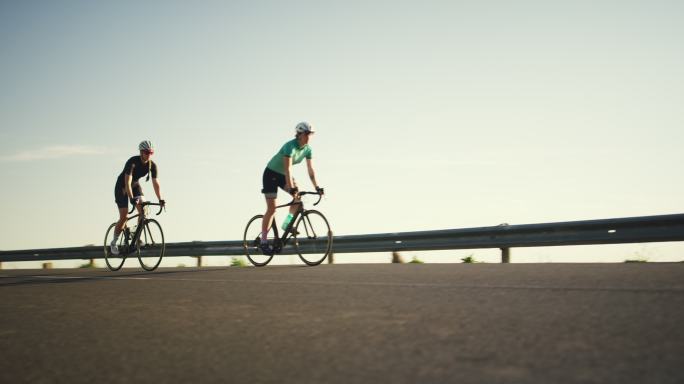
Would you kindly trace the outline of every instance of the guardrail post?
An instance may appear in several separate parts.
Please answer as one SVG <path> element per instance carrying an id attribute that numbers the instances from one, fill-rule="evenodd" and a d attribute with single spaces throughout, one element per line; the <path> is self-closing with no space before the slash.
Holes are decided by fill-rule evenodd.
<path id="1" fill-rule="evenodd" d="M 404 263 L 404 261 L 399 252 L 395 251 L 393 251 L 392 254 L 392 258 L 391 263 Z"/>
<path id="2" fill-rule="evenodd" d="M 502 263 L 510 263 L 510 248 L 500 248 L 502 252 Z"/>
<path id="3" fill-rule="evenodd" d="M 328 256 L 328 264 L 333 264 L 334 262 L 334 254 L 335 253 L 331 252 L 330 253 Z"/>
<path id="4" fill-rule="evenodd" d="M 52 264 L 51 262 L 47 262 L 42 264 L 43 269 L 52 269 Z"/>
<path id="5" fill-rule="evenodd" d="M 197 266 L 199 269 L 202 265 L 202 256 L 197 256 Z"/>

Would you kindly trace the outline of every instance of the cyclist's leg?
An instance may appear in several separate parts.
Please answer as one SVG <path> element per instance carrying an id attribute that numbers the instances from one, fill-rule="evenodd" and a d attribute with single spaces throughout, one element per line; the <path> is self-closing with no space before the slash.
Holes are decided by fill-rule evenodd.
<path id="1" fill-rule="evenodd" d="M 114 233 L 110 245 L 110 252 L 115 255 L 119 255 L 119 250 L 117 244 L 126 222 L 127 214 L 127 208 L 119 208 L 119 219 L 114 229 Z"/>
<path id="2" fill-rule="evenodd" d="M 117 225 L 115 229 L 115 235 L 118 236 L 118 234 L 122 232 L 126 222 L 127 216 L 127 208 L 118 208 L 119 213 L 119 217 Z"/>
<path id="3" fill-rule="evenodd" d="M 271 227 L 276 208 L 276 201 L 278 188 L 283 188 L 285 185 L 285 176 L 267 168 L 264 171 L 262 178 L 262 192 L 265 198 L 267 207 L 266 211 L 262 220 L 261 237 L 262 242 L 264 242 L 266 235 Z"/>
<path id="4" fill-rule="evenodd" d="M 266 201 L 267 208 L 262 221 L 262 229 L 261 227 L 262 235 L 262 243 L 264 240 L 264 234 L 268 233 L 276 210 L 276 198 L 269 198 L 267 195 L 265 199 Z"/>
<path id="5" fill-rule="evenodd" d="M 138 215 L 138 223 L 139 225 L 143 218 L 143 209 L 142 205 L 137 206 Z M 141 204 L 146 201 L 143 195 L 141 194 L 136 196 L 135 195 L 134 199 L 139 199 L 139 200 Z"/>
<path id="6" fill-rule="evenodd" d="M 132 191 L 134 198 L 132 199 L 138 199 L 142 204 L 145 200 L 144 195 L 141 186 L 136 181 L 132 187 Z M 138 225 L 140 224 L 143 218 L 143 211 L 142 206 L 137 206 L 137 211 L 139 215 L 138 218 Z"/>
<path id="7" fill-rule="evenodd" d="M 297 204 L 293 204 L 289 209 L 289 213 L 293 215 L 294 217 L 294 215 L 299 208 L 299 205 Z M 294 177 L 292 178 L 293 186 L 294 188 L 298 188 L 298 186 Z M 295 198 L 295 202 L 300 202 L 301 200 L 301 198 L 297 197 Z"/>
<path id="8" fill-rule="evenodd" d="M 136 184 L 137 185 L 132 186 L 132 192 L 135 200 L 137 200 L 142 204 L 142 203 L 146 201 L 140 185 Z M 139 205 L 136 207 L 138 214 L 137 223 L 138 227 L 140 226 L 144 217 L 143 214 L 143 209 L 142 205 Z M 138 238 L 137 244 L 131 244 L 134 250 L 140 243 L 140 239 Z M 134 234 L 133 229 L 131 229 L 131 237 Z"/>
<path id="9" fill-rule="evenodd" d="M 117 242 L 126 222 L 127 216 L 128 199 L 123 189 L 115 188 L 115 201 L 117 205 L 119 216 L 117 223 L 114 229 L 114 232 L 112 240 L 110 244 L 110 250 L 112 254 L 117 255 L 119 252 L 117 245 Z"/>
<path id="10" fill-rule="evenodd" d="M 283 188 L 285 184 L 285 176 L 267 168 L 264 171 L 262 179 L 263 183 L 262 194 L 263 192 L 266 202 L 267 208 L 262 221 L 260 239 L 260 248 L 265 255 L 272 254 L 272 250 L 268 243 L 268 233 L 272 225 L 273 219 L 276 209 L 277 188 Z"/>
<path id="11" fill-rule="evenodd" d="M 126 220 L 127 216 L 128 200 L 124 188 L 115 188 L 115 200 L 119 213 L 119 218 L 117 224 L 115 228 L 115 237 L 123 230 Z"/>

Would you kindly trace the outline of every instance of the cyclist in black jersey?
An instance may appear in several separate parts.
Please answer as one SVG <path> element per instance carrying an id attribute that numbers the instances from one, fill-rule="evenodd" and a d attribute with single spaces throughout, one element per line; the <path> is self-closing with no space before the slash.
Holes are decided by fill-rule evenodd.
<path id="1" fill-rule="evenodd" d="M 140 205 L 144 200 L 142 189 L 138 180 L 147 175 L 147 182 L 152 176 L 152 182 L 155 193 L 160 203 L 164 206 L 165 202 L 161 197 L 160 185 L 158 179 L 158 172 L 157 165 L 150 159 L 154 152 L 154 148 L 151 142 L 146 140 L 139 144 L 140 155 L 131 157 L 126 163 L 123 170 L 118 177 L 115 186 L 114 194 L 119 213 L 119 220 L 114 232 L 114 237 L 110 245 L 110 252 L 115 255 L 119 254 L 117 243 L 119 236 L 123 230 L 127 219 L 129 201 L 136 206 L 140 213 L 142 209 Z"/>

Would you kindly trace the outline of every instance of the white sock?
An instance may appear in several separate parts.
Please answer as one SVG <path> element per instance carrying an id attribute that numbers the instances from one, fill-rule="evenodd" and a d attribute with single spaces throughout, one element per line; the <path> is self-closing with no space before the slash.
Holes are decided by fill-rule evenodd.
<path id="1" fill-rule="evenodd" d="M 114 235 L 113 239 L 111 243 L 111 245 L 116 245 L 117 242 L 119 238 L 120 234 L 115 232 Z"/>

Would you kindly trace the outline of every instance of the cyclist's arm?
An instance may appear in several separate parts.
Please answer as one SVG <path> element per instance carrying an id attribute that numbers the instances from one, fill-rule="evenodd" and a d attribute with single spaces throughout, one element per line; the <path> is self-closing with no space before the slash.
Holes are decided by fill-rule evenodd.
<path id="1" fill-rule="evenodd" d="M 156 178 L 152 178 L 152 182 L 155 193 L 159 201 L 163 200 L 161 196 L 159 180 Z"/>
<path id="2" fill-rule="evenodd" d="M 292 161 L 291 157 L 285 156 L 283 156 L 283 163 L 285 172 L 286 182 L 286 187 L 288 190 L 292 188 L 294 184 L 292 181 L 292 176 L 291 171 L 292 165 Z"/>
<path id="3" fill-rule="evenodd" d="M 306 159 L 307 166 L 308 170 L 308 174 L 309 176 L 311 181 L 315 188 L 317 188 L 319 187 L 317 182 L 316 180 L 315 173 L 312 162 L 312 159 Z"/>
<path id="4" fill-rule="evenodd" d="M 130 199 L 134 198 L 131 185 L 132 181 L 132 175 L 130 174 L 125 174 L 124 177 L 125 186 L 126 192 L 129 198 Z"/>

